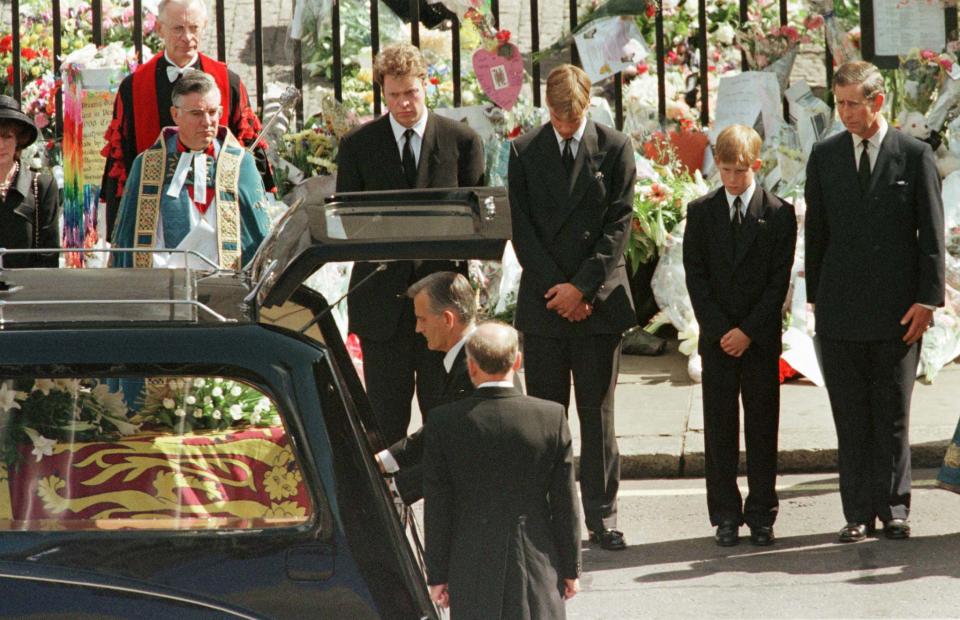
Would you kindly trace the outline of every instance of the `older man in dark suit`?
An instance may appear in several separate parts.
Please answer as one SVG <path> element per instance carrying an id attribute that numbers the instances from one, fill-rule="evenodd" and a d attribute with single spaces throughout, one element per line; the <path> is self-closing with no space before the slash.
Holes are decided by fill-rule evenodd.
<path id="1" fill-rule="evenodd" d="M 336 191 L 340 192 L 478 186 L 483 185 L 484 162 L 482 144 L 478 135 L 467 126 L 428 112 L 425 105 L 426 64 L 417 48 L 408 44 L 396 44 L 384 47 L 374 63 L 374 78 L 381 86 L 389 113 L 356 129 L 345 137 L 339 147 Z M 385 270 L 376 272 L 377 264 L 355 263 L 351 277 L 348 306 L 349 330 L 359 336 L 364 359 L 364 373 L 366 389 L 385 441 L 391 444 L 406 435 L 411 413 L 411 402 L 415 387 L 421 412 L 433 409 L 444 380 L 442 354 L 429 351 L 423 339 L 415 333 L 415 322 L 412 303 L 404 294 L 408 286 L 431 272 L 447 270 L 466 272 L 465 264 L 458 267 L 447 261 L 394 261 L 386 264 Z"/>
<path id="2" fill-rule="evenodd" d="M 427 573 L 432 599 L 450 608 L 453 620 L 499 618 L 564 619 L 564 602 L 579 590 L 580 554 L 579 519 L 574 481 L 571 439 L 562 405 L 522 395 L 513 385 L 513 373 L 520 365 L 517 331 L 503 323 L 484 323 L 468 339 L 466 347 L 470 377 L 477 388 L 472 396 L 434 410 L 425 431 L 425 516 Z"/>
<path id="3" fill-rule="evenodd" d="M 944 304 L 944 221 L 939 179 L 931 147 L 889 126 L 882 115 L 884 80 L 875 66 L 866 62 L 851 62 L 838 68 L 833 85 L 836 106 L 846 130 L 815 145 L 807 164 L 805 246 L 808 301 L 815 304 L 816 327 L 824 373 L 837 430 L 840 489 L 846 525 L 839 531 L 840 542 L 858 542 L 874 531 L 876 518 L 881 520 L 886 538 L 908 538 L 911 491 L 909 409 L 922 335 L 931 323 L 933 308 Z"/>
<path id="4" fill-rule="evenodd" d="M 417 332 L 423 335 L 430 350 L 443 353 L 443 363 L 445 378 L 441 392 L 436 400 L 437 406 L 459 400 L 474 391 L 468 372 L 464 343 L 474 329 L 477 310 L 476 294 L 467 278 L 459 273 L 444 271 L 431 274 L 413 284 L 407 291 L 407 296 L 413 300 Z M 422 483 L 423 427 L 375 455 L 381 470 L 387 474 L 394 474 L 398 492 L 408 506 L 423 498 Z M 426 425 L 430 411 L 423 411 L 423 421 Z"/>
<path id="5" fill-rule="evenodd" d="M 515 251 L 523 269 L 517 301 L 516 326 L 524 335 L 525 376 L 528 394 L 568 405 L 572 373 L 581 433 L 580 483 L 586 522 L 592 540 L 608 550 L 622 550 L 626 545 L 622 532 L 615 529 L 620 465 L 614 425 L 614 393 L 617 380 L 622 333 L 636 323 L 624 258 L 633 212 L 635 171 L 633 146 L 626 135 L 586 119 L 590 98 L 590 80 L 580 68 L 563 64 L 552 71 L 547 80 L 547 101 L 552 121 L 512 143 L 508 175 Z"/>

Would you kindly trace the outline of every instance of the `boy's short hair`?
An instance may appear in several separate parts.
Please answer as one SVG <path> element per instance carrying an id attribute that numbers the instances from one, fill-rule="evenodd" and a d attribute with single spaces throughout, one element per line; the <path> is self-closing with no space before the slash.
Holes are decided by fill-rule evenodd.
<path id="1" fill-rule="evenodd" d="M 427 65 L 418 47 L 405 43 L 396 43 L 384 47 L 377 55 L 373 64 L 373 80 L 382 87 L 386 76 L 397 78 L 411 75 L 416 78 L 425 79 L 427 74 Z"/>
<path id="2" fill-rule="evenodd" d="M 750 166 L 759 158 L 762 145 L 762 137 L 752 128 L 742 125 L 735 125 L 727 126 L 719 135 L 714 150 L 714 159 L 718 162 L 730 163 L 741 165 Z"/>
<path id="3" fill-rule="evenodd" d="M 552 112 L 563 120 L 573 120 L 582 118 L 590 104 L 590 96 L 591 82 L 586 73 L 578 67 L 568 64 L 563 64 L 552 70 L 547 78 L 546 87 L 546 101 Z"/>

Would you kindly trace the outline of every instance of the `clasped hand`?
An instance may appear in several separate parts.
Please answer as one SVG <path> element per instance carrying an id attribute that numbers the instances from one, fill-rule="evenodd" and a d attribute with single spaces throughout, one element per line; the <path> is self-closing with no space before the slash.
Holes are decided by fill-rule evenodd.
<path id="1" fill-rule="evenodd" d="M 592 314 L 592 306 L 584 300 L 582 293 L 576 287 L 569 283 L 561 283 L 550 288 L 543 297 L 547 300 L 547 309 L 555 311 L 562 317 L 572 322 L 582 321 Z"/>

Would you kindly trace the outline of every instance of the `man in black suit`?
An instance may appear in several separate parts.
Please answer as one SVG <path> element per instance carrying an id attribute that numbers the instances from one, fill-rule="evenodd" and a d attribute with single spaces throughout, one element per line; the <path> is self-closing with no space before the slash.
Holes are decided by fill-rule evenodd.
<path id="1" fill-rule="evenodd" d="M 752 544 L 764 546 L 774 543 L 773 525 L 779 508 L 776 490 L 782 307 L 787 293 L 794 256 L 797 229 L 794 208 L 755 182 L 754 173 L 761 168 L 761 137 L 751 127 L 733 125 L 721 131 L 713 153 L 723 186 L 689 204 L 683 242 L 683 259 L 687 287 L 700 329 L 698 346 L 703 366 L 702 382 L 707 500 L 711 524 L 717 527 L 716 541 L 719 546 L 733 546 L 739 541 L 738 527 L 746 521 Z M 741 397 L 743 402 L 749 495 L 744 505 L 737 483 Z"/>
<path id="2" fill-rule="evenodd" d="M 428 112 L 424 102 L 426 65 L 418 49 L 408 43 L 386 46 L 378 55 L 373 68 L 375 80 L 381 85 L 388 114 L 355 129 L 340 142 L 337 160 L 337 192 L 481 186 L 485 177 L 482 143 L 478 135 L 467 126 Z M 404 294 L 409 285 L 435 271 L 453 270 L 466 273 L 466 264 L 457 266 L 448 261 L 394 261 L 386 263 L 386 269 L 377 273 L 375 263 L 356 263 L 351 274 L 348 308 L 349 330 L 359 336 L 364 360 L 365 385 L 384 440 L 393 443 L 406 435 L 411 413 L 411 402 L 415 387 L 421 412 L 434 408 L 444 380 L 441 354 L 427 350 L 424 339 L 416 334 L 412 302 Z"/>
<path id="3" fill-rule="evenodd" d="M 417 333 L 423 334 L 429 350 L 443 353 L 445 377 L 440 395 L 435 400 L 437 406 L 461 399 L 474 390 L 468 372 L 464 346 L 466 339 L 474 329 L 477 310 L 476 294 L 467 278 L 459 273 L 444 271 L 431 274 L 418 281 L 407 290 L 407 296 L 413 300 Z M 404 503 L 411 505 L 423 497 L 422 481 L 423 427 L 375 455 L 382 472 L 395 475 L 397 489 Z M 430 411 L 423 411 L 423 423 L 426 424 Z"/>
<path id="4" fill-rule="evenodd" d="M 807 164 L 805 238 L 807 297 L 814 307 L 824 375 L 837 430 L 840 489 L 846 525 L 839 531 L 840 542 L 858 542 L 874 531 L 876 517 L 881 520 L 886 538 L 908 538 L 911 479 L 908 426 L 910 399 L 915 378 L 922 335 L 931 323 L 933 308 L 944 304 L 944 221 L 939 178 L 930 146 L 889 126 L 881 114 L 885 82 L 876 67 L 865 61 L 843 64 L 835 75 L 833 88 L 837 110 L 846 130 L 815 145 Z"/>
<path id="5" fill-rule="evenodd" d="M 552 121 L 512 142 L 508 175 L 515 251 L 523 269 L 517 301 L 516 326 L 524 335 L 525 376 L 528 394 L 568 405 L 572 373 L 581 432 L 580 484 L 585 518 L 592 540 L 608 550 L 625 549 L 623 533 L 615 529 L 620 466 L 614 423 L 614 392 L 617 380 L 622 332 L 636 324 L 624 258 L 633 212 L 633 192 L 636 173 L 633 146 L 626 135 L 586 119 L 590 98 L 590 80 L 580 68 L 562 64 L 548 76 L 546 97 Z"/>
<path id="6" fill-rule="evenodd" d="M 502 323 L 482 323 L 467 340 L 468 370 L 477 390 L 469 397 L 435 409 L 425 430 L 425 502 L 426 562 L 432 600 L 450 608 L 453 620 L 516 617 L 551 620 L 565 618 L 564 601 L 579 591 L 580 537 L 571 440 L 563 406 L 523 395 L 513 386 L 513 374 L 520 366 L 517 331 Z"/>

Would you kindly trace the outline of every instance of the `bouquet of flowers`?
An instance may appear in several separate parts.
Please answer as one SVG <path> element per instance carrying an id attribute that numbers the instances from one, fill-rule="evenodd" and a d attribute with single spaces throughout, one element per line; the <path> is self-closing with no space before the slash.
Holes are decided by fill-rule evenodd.
<path id="1" fill-rule="evenodd" d="M 915 48 L 909 52 L 907 56 L 900 57 L 900 67 L 896 74 L 896 88 L 900 98 L 901 109 L 908 111 L 915 111 L 925 115 L 933 102 L 933 97 L 939 85 L 943 83 L 945 72 L 953 66 L 955 60 L 950 53 L 939 54 L 929 49 L 920 50 Z"/>
<path id="2" fill-rule="evenodd" d="M 821 26 L 823 22 L 822 17 L 818 20 L 812 18 L 804 28 L 803 32 L 791 25 L 775 26 L 766 31 L 756 21 L 749 21 L 744 24 L 736 35 L 735 46 L 745 53 L 749 65 L 752 70 L 763 70 L 779 59 L 796 54 L 797 48 L 801 43 L 810 43 L 811 39 L 806 30 Z"/>
<path id="3" fill-rule="evenodd" d="M 665 164 L 657 164 L 638 157 L 638 170 L 646 170 L 646 174 L 638 174 L 634 196 L 634 214 L 626 255 L 633 271 L 641 264 L 647 263 L 656 258 L 666 243 L 669 235 L 685 217 L 687 203 L 698 196 L 706 193 L 709 189 L 698 170 L 691 174 L 685 170 L 676 155 L 669 155 Z"/>
<path id="4" fill-rule="evenodd" d="M 142 425 L 171 429 L 180 434 L 197 430 L 224 430 L 232 427 L 255 426 L 279 426 L 282 422 L 272 402 L 257 390 L 243 383 L 227 379 L 198 377 L 171 379 L 159 385 L 148 383 L 143 392 L 143 404 L 136 418 Z"/>
<path id="5" fill-rule="evenodd" d="M 128 414 L 122 393 L 110 391 L 109 386 L 96 380 L 62 379 L 37 379 L 28 393 L 17 391 L 6 385 L 0 386 L 0 457 L 7 466 L 16 465 L 20 457 L 18 445 L 32 443 L 32 453 L 38 460 L 53 453 L 53 449 L 59 440 L 90 441 L 116 438 L 136 433 L 140 428 Z"/>

